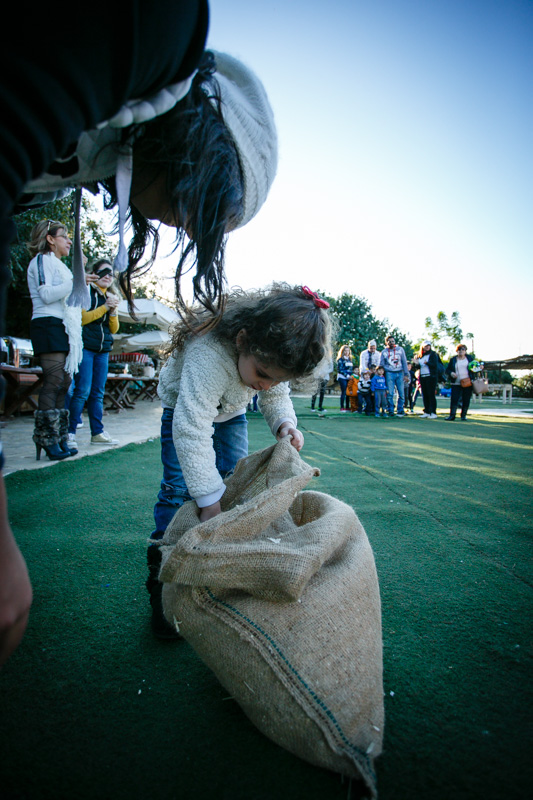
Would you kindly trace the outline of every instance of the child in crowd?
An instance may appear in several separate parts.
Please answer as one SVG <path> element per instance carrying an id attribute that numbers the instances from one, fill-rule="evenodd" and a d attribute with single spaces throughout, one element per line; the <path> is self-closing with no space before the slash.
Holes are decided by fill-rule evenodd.
<path id="1" fill-rule="evenodd" d="M 361 415 L 364 411 L 368 417 L 371 413 L 371 409 L 372 407 L 370 402 L 371 396 L 371 375 L 369 370 L 364 370 L 358 385 L 358 411 Z"/>
<path id="2" fill-rule="evenodd" d="M 257 392 L 259 407 L 275 437 L 279 439 L 289 435 L 298 452 L 304 443 L 289 395 L 289 381 L 314 376 L 323 376 L 331 359 L 331 324 L 326 310 L 330 305 L 307 288 L 277 284 L 264 291 L 248 292 L 237 291 L 228 296 L 221 320 L 205 334 L 208 312 L 196 311 L 175 328 L 172 344 L 173 351 L 160 374 L 159 393 L 163 406 L 161 436 L 163 479 L 154 512 L 155 528 L 150 539 L 160 540 L 177 509 L 187 500 L 195 499 L 200 523 L 221 513 L 220 500 L 226 488 L 223 480 L 248 453 L 246 406 Z M 158 580 L 161 550 L 154 544 L 148 548 L 149 577 L 147 583 L 153 610 L 152 627 L 155 634 L 166 638 L 177 635 L 162 615 L 161 586 Z"/>
<path id="3" fill-rule="evenodd" d="M 359 369 L 356 367 L 352 376 L 348 382 L 346 390 L 346 394 L 350 401 L 350 410 L 353 414 L 358 408 L 358 395 L 359 373 Z"/>
<path id="4" fill-rule="evenodd" d="M 352 359 L 351 350 L 347 344 L 340 347 L 337 356 L 337 380 L 341 391 L 340 400 L 340 411 L 344 413 L 349 410 L 349 401 L 346 395 L 347 384 L 354 371 L 354 364 Z"/>
<path id="5" fill-rule="evenodd" d="M 371 380 L 371 387 L 374 397 L 374 412 L 376 417 L 380 417 L 380 408 L 381 410 L 381 416 L 385 418 L 387 407 L 387 392 L 385 375 L 385 371 L 383 367 L 379 366 Z"/>

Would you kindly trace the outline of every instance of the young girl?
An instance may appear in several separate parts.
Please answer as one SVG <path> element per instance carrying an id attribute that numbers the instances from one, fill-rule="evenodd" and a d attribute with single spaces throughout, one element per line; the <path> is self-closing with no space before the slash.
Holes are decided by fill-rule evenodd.
<path id="1" fill-rule="evenodd" d="M 274 436 L 279 439 L 289 435 L 298 452 L 304 443 L 289 395 L 288 381 L 324 373 L 324 366 L 331 357 L 331 325 L 326 310 L 328 304 L 307 288 L 277 284 L 266 290 L 246 293 L 238 291 L 228 297 L 224 313 L 216 328 L 202 336 L 196 332 L 205 328 L 205 320 L 198 313 L 177 327 L 172 342 L 173 352 L 160 373 L 159 393 L 163 406 L 161 435 L 163 478 L 154 511 L 155 527 L 151 539 L 159 540 L 176 511 L 186 500 L 194 499 L 199 507 L 199 517 L 202 522 L 221 513 L 220 500 L 225 490 L 223 478 L 233 470 L 238 460 L 248 454 L 246 406 L 257 392 L 259 406 Z M 160 558 L 159 548 L 151 545 L 148 550 L 149 579 L 147 583 L 153 609 L 152 626 L 156 634 L 164 636 L 175 634 L 161 614 L 161 585 L 157 580 Z"/>
<path id="2" fill-rule="evenodd" d="M 354 371 L 354 365 L 352 359 L 350 346 L 345 345 L 340 348 L 337 355 L 337 379 L 341 390 L 340 403 L 340 408 L 341 412 L 349 411 L 349 400 L 346 396 L 347 385 Z"/>

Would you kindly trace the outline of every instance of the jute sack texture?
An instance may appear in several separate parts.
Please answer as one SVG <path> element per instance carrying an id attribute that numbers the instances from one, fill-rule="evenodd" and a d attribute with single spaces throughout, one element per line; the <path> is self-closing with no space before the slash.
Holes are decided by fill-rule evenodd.
<path id="1" fill-rule="evenodd" d="M 227 484 L 222 503 L 223 514 L 199 524 L 197 506 L 189 501 L 176 513 L 162 541 L 163 604 L 166 614 L 252 721 L 268 737 L 307 761 L 361 780 L 367 796 L 377 797 L 373 760 L 381 751 L 384 719 L 383 702 L 381 616 L 379 590 L 373 554 L 363 528 L 352 508 L 327 494 L 302 490 L 319 471 L 305 463 L 287 439 L 241 460 Z"/>

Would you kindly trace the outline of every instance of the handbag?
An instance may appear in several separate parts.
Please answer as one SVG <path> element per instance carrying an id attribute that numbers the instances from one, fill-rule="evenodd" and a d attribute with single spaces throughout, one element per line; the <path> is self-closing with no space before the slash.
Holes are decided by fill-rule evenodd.
<path id="1" fill-rule="evenodd" d="M 472 382 L 470 378 L 468 377 L 460 380 L 460 383 L 461 387 L 466 388 L 472 386 Z"/>
<path id="2" fill-rule="evenodd" d="M 473 381 L 473 389 L 476 394 L 483 394 L 489 392 L 489 383 L 487 379 L 478 378 Z"/>

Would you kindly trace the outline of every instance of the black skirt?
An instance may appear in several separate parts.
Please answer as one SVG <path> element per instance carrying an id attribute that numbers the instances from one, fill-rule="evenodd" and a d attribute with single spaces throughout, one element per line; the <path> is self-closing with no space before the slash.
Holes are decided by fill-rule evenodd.
<path id="1" fill-rule="evenodd" d="M 52 316 L 33 318 L 30 324 L 30 335 L 33 347 L 34 355 L 39 355 L 44 353 L 61 352 L 69 352 L 69 341 L 62 319 Z"/>

